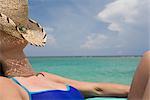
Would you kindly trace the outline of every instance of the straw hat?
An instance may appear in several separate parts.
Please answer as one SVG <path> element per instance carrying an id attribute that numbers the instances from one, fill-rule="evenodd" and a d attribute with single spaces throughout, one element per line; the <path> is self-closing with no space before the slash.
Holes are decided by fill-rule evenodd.
<path id="1" fill-rule="evenodd" d="M 47 35 L 42 27 L 35 21 L 28 18 L 28 0 L 0 0 L 0 30 L 3 31 L 8 34 L 12 36 L 16 37 L 20 39 L 24 39 L 26 40 L 33 45 L 38 46 L 44 46 L 46 42 L 47 36 Z"/>

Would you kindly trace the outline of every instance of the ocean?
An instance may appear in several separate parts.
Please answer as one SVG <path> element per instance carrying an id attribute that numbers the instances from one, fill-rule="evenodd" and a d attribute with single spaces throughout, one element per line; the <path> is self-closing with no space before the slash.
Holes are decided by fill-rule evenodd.
<path id="1" fill-rule="evenodd" d="M 29 59 L 34 69 L 38 72 L 44 71 L 47 72 L 55 74 L 68 78 L 81 81 L 94 82 L 107 82 L 123 84 L 130 85 L 132 81 L 133 76 L 137 66 L 138 66 L 139 62 L 141 57 L 29 57 Z M 125 98 L 107 98 L 97 97 L 99 98 L 95 98 L 87 99 L 88 100 L 128 100 Z"/>

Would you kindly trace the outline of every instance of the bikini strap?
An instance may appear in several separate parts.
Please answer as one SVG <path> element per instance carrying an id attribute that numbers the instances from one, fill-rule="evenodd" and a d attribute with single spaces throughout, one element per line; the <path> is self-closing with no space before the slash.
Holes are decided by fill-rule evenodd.
<path id="1" fill-rule="evenodd" d="M 28 93 L 30 100 L 31 100 L 31 95 L 29 90 L 24 86 L 20 83 L 19 82 L 18 80 L 12 77 L 11 79 L 20 86 Z"/>

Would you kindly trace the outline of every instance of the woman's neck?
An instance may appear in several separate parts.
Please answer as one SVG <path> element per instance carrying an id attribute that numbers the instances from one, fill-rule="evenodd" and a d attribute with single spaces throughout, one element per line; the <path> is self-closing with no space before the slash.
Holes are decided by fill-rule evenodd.
<path id="1" fill-rule="evenodd" d="M 2 66 L 3 72 L 5 76 L 16 77 L 23 77 L 35 75 L 35 72 L 33 70 L 31 65 L 25 55 L 23 51 L 21 50 L 15 50 L 17 51 L 13 50 L 15 51 L 3 52 L 2 55 Z"/>
<path id="2" fill-rule="evenodd" d="M 30 76 L 35 74 L 35 73 L 32 68 L 32 67 L 24 53 L 23 50 L 26 46 L 28 43 L 27 41 L 23 39 L 19 39 L 15 37 L 9 35 L 2 31 L 0 31 L 0 63 L 2 63 L 2 69 L 5 76 L 11 76 L 15 77 L 20 76 Z"/>

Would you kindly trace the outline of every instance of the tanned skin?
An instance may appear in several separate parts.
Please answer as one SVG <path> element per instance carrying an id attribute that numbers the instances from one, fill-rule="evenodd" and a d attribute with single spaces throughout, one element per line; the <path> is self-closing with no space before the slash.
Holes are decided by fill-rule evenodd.
<path id="1" fill-rule="evenodd" d="M 35 73 L 31 67 L 31 65 L 28 60 L 24 54 L 23 50 L 25 46 L 26 46 L 28 42 L 27 41 L 23 39 L 19 39 L 15 37 L 13 37 L 9 35 L 4 32 L 0 31 L 0 57 L 1 65 L 4 67 L 2 68 L 5 76 L 31 76 L 35 74 Z"/>
<path id="2" fill-rule="evenodd" d="M 0 63 L 0 69 L 4 74 L 4 76 L 9 76 L 17 78 L 18 80 L 26 86 L 34 85 L 36 84 L 29 84 L 35 82 L 39 83 L 37 84 L 40 88 L 33 89 L 27 88 L 30 90 L 36 90 L 34 91 L 45 89 L 65 89 L 64 84 L 68 84 L 73 86 L 83 93 L 84 96 L 87 97 L 106 96 L 123 97 L 127 97 L 129 91 L 129 87 L 124 85 L 105 83 L 98 83 L 82 82 L 65 78 L 60 76 L 55 75 L 44 72 L 40 72 L 45 75 L 45 77 L 41 76 L 36 77 L 35 74 L 36 74 L 33 70 L 30 63 L 29 62 L 24 53 L 23 50 L 27 44 L 28 44 L 26 40 L 20 39 L 10 36 L 5 33 L 1 31 L 0 34 Z M 150 62 L 149 64 L 150 58 L 150 51 L 148 51 L 144 56 L 136 72 L 129 95 L 129 100 L 149 100 L 149 74 Z M 3 98 L 7 95 L 9 95 L 8 100 L 14 96 L 14 92 L 11 92 L 12 91 L 17 91 L 15 92 L 18 96 L 18 100 L 22 99 L 23 100 L 28 100 L 29 98 L 27 93 L 21 88 L 9 79 L 4 79 L 6 78 L 2 77 L 0 79 L 0 88 L 1 92 L 3 90 L 0 95 L 1 98 Z M 45 81 L 43 82 L 51 83 L 52 85 L 53 86 L 45 87 L 41 86 L 40 82 L 38 81 L 43 80 Z M 4 92 L 6 84 L 11 87 L 10 88 L 10 92 L 9 92 L 7 91 Z M 5 99 L 1 99 L 3 100 L 7 100 L 6 97 Z"/>
<path id="3" fill-rule="evenodd" d="M 0 58 L 1 66 L 0 71 L 1 69 L 4 74 L 4 76 L 8 76 L 15 77 L 21 82 L 25 85 L 36 85 L 34 84 L 28 84 L 24 81 L 31 82 L 36 82 L 36 79 L 39 83 L 39 87 L 40 85 L 39 79 L 40 80 L 42 80 L 53 85 L 51 88 L 41 86 L 40 88 L 34 89 L 29 89 L 34 91 L 46 89 L 65 89 L 64 84 L 68 84 L 73 86 L 83 93 L 85 97 L 89 97 L 106 96 L 123 97 L 127 97 L 129 91 L 129 87 L 124 85 L 105 83 L 99 83 L 81 82 L 65 78 L 60 76 L 55 75 L 44 72 L 42 72 L 45 76 L 43 80 L 43 77 L 43 76 L 36 77 L 35 74 L 36 74 L 33 70 L 30 63 L 29 62 L 24 53 L 23 50 L 26 46 L 28 44 L 26 40 L 20 39 L 18 39 L 7 34 L 1 31 L 0 34 L 0 41 L 1 39 L 0 46 Z M 132 84 L 131 91 L 129 94 L 129 99 L 132 100 L 141 100 L 145 98 L 149 100 L 148 93 L 149 95 L 149 89 L 148 91 L 149 83 L 148 85 L 149 79 L 149 64 L 150 52 L 149 52 L 144 55 L 144 56 L 135 75 L 135 77 Z M 9 83 L 9 79 L 2 78 L 4 83 L 5 82 L 11 86 L 11 87 L 14 92 L 15 90 L 18 95 L 18 97 L 20 93 L 20 98 L 24 98 L 21 100 L 28 100 L 28 96 L 27 93 L 18 86 L 11 81 Z M 3 88 L 6 84 L 3 83 L 3 87 L 1 87 L 0 86 L 1 90 L 5 90 Z M 137 81 L 141 81 L 140 85 L 139 83 L 138 85 Z M 6 93 L 8 96 L 7 92 L 2 91 L 4 92 L 1 94 Z M 13 92 L 9 94 L 13 96 Z M 142 72 L 146 72 L 143 75 Z M 52 87 L 54 86 L 58 86 L 56 87 Z M 4 96 L 2 95 L 0 95 L 0 96 Z M 0 82 L 1 84 L 1 79 Z"/>
<path id="4" fill-rule="evenodd" d="M 150 51 L 147 51 L 142 58 L 140 63 L 135 73 L 132 84 L 131 83 L 131 88 L 129 94 L 129 100 L 150 100 Z"/>
<path id="5" fill-rule="evenodd" d="M 85 98 L 87 97 L 106 96 L 123 97 L 127 97 L 127 95 L 129 91 L 129 87 L 125 85 L 114 84 L 106 83 L 98 83 L 82 82 L 74 80 L 69 79 L 55 75 L 44 72 L 42 72 L 45 76 L 46 77 L 41 76 L 41 75 L 37 77 L 35 76 L 36 72 L 34 72 L 30 64 L 23 51 L 23 50 L 26 46 L 29 43 L 25 40 L 16 38 L 9 35 L 4 32 L 0 31 L 0 61 L 2 66 L 2 70 L 4 74 L 4 76 L 9 76 L 14 77 L 31 91 L 38 91 L 48 89 L 64 89 L 66 88 L 64 84 L 68 84 L 75 87 L 76 88 L 83 93 L 83 94 Z M 22 100 L 27 100 L 28 96 L 28 95 L 23 89 L 19 87 L 10 80 L 12 83 L 11 87 L 13 84 L 15 89 L 17 87 L 18 92 L 22 94 L 21 97 L 24 96 L 22 97 L 27 98 Z M 43 86 L 40 84 L 51 84 L 51 86 Z M 36 85 L 31 83 L 36 83 L 37 85 L 38 86 L 34 88 L 30 88 L 30 86 L 34 87 Z M 45 82 L 43 83 L 40 82 Z"/>
<path id="6" fill-rule="evenodd" d="M 55 75 L 43 72 L 41 73 L 43 73 L 45 77 L 41 76 L 42 75 L 36 76 L 35 77 L 36 72 L 32 69 L 31 65 L 28 60 L 23 51 L 23 50 L 26 46 L 28 43 L 27 41 L 22 39 L 18 39 L 9 35 L 2 31 L 0 31 L 0 69 L 3 74 L 3 76 L 7 76 L 14 77 L 22 84 L 26 87 L 31 91 L 37 91 L 49 89 L 62 89 L 64 90 L 66 88 L 64 84 L 68 84 L 73 86 L 83 93 L 84 97 L 106 96 L 123 97 L 127 97 L 127 96 L 129 92 L 129 87 L 124 85 L 105 83 L 98 83 L 82 82 L 74 80 L 69 79 Z M 0 4 L 2 9 L 2 13 L 6 14 L 9 18 L 10 17 L 14 20 L 16 24 L 21 23 L 26 26 L 26 21 L 28 17 L 28 0 L 0 0 L 1 2 Z M 144 78 L 150 76 L 145 76 L 147 72 L 148 74 L 147 70 L 143 70 L 146 66 L 148 66 L 147 60 L 143 60 L 142 63 L 138 69 L 135 75 L 135 77 L 132 84 L 131 91 L 129 97 L 130 100 L 138 100 L 138 98 L 140 98 L 139 100 L 147 100 L 149 92 L 148 90 L 149 84 L 149 78 Z M 14 97 L 16 98 L 14 100 L 29 100 L 29 97 L 27 93 L 20 87 L 11 80 L 7 78 L 3 77 L 0 77 L 0 96 L 1 100 L 13 100 Z M 143 82 L 140 83 L 140 78 L 139 80 L 138 76 L 141 76 Z M 12 1 L 14 5 L 16 6 L 12 6 Z M 140 69 L 142 70 L 144 71 L 139 71 Z M 141 93 L 141 92 L 138 91 L 144 91 L 140 94 Z M 9 88 L 9 91 L 6 90 Z M 144 68 L 140 68 L 143 67 L 144 65 Z M 136 96 L 139 94 L 141 95 Z M 2 30 L 1 26 L 0 27 Z"/>

